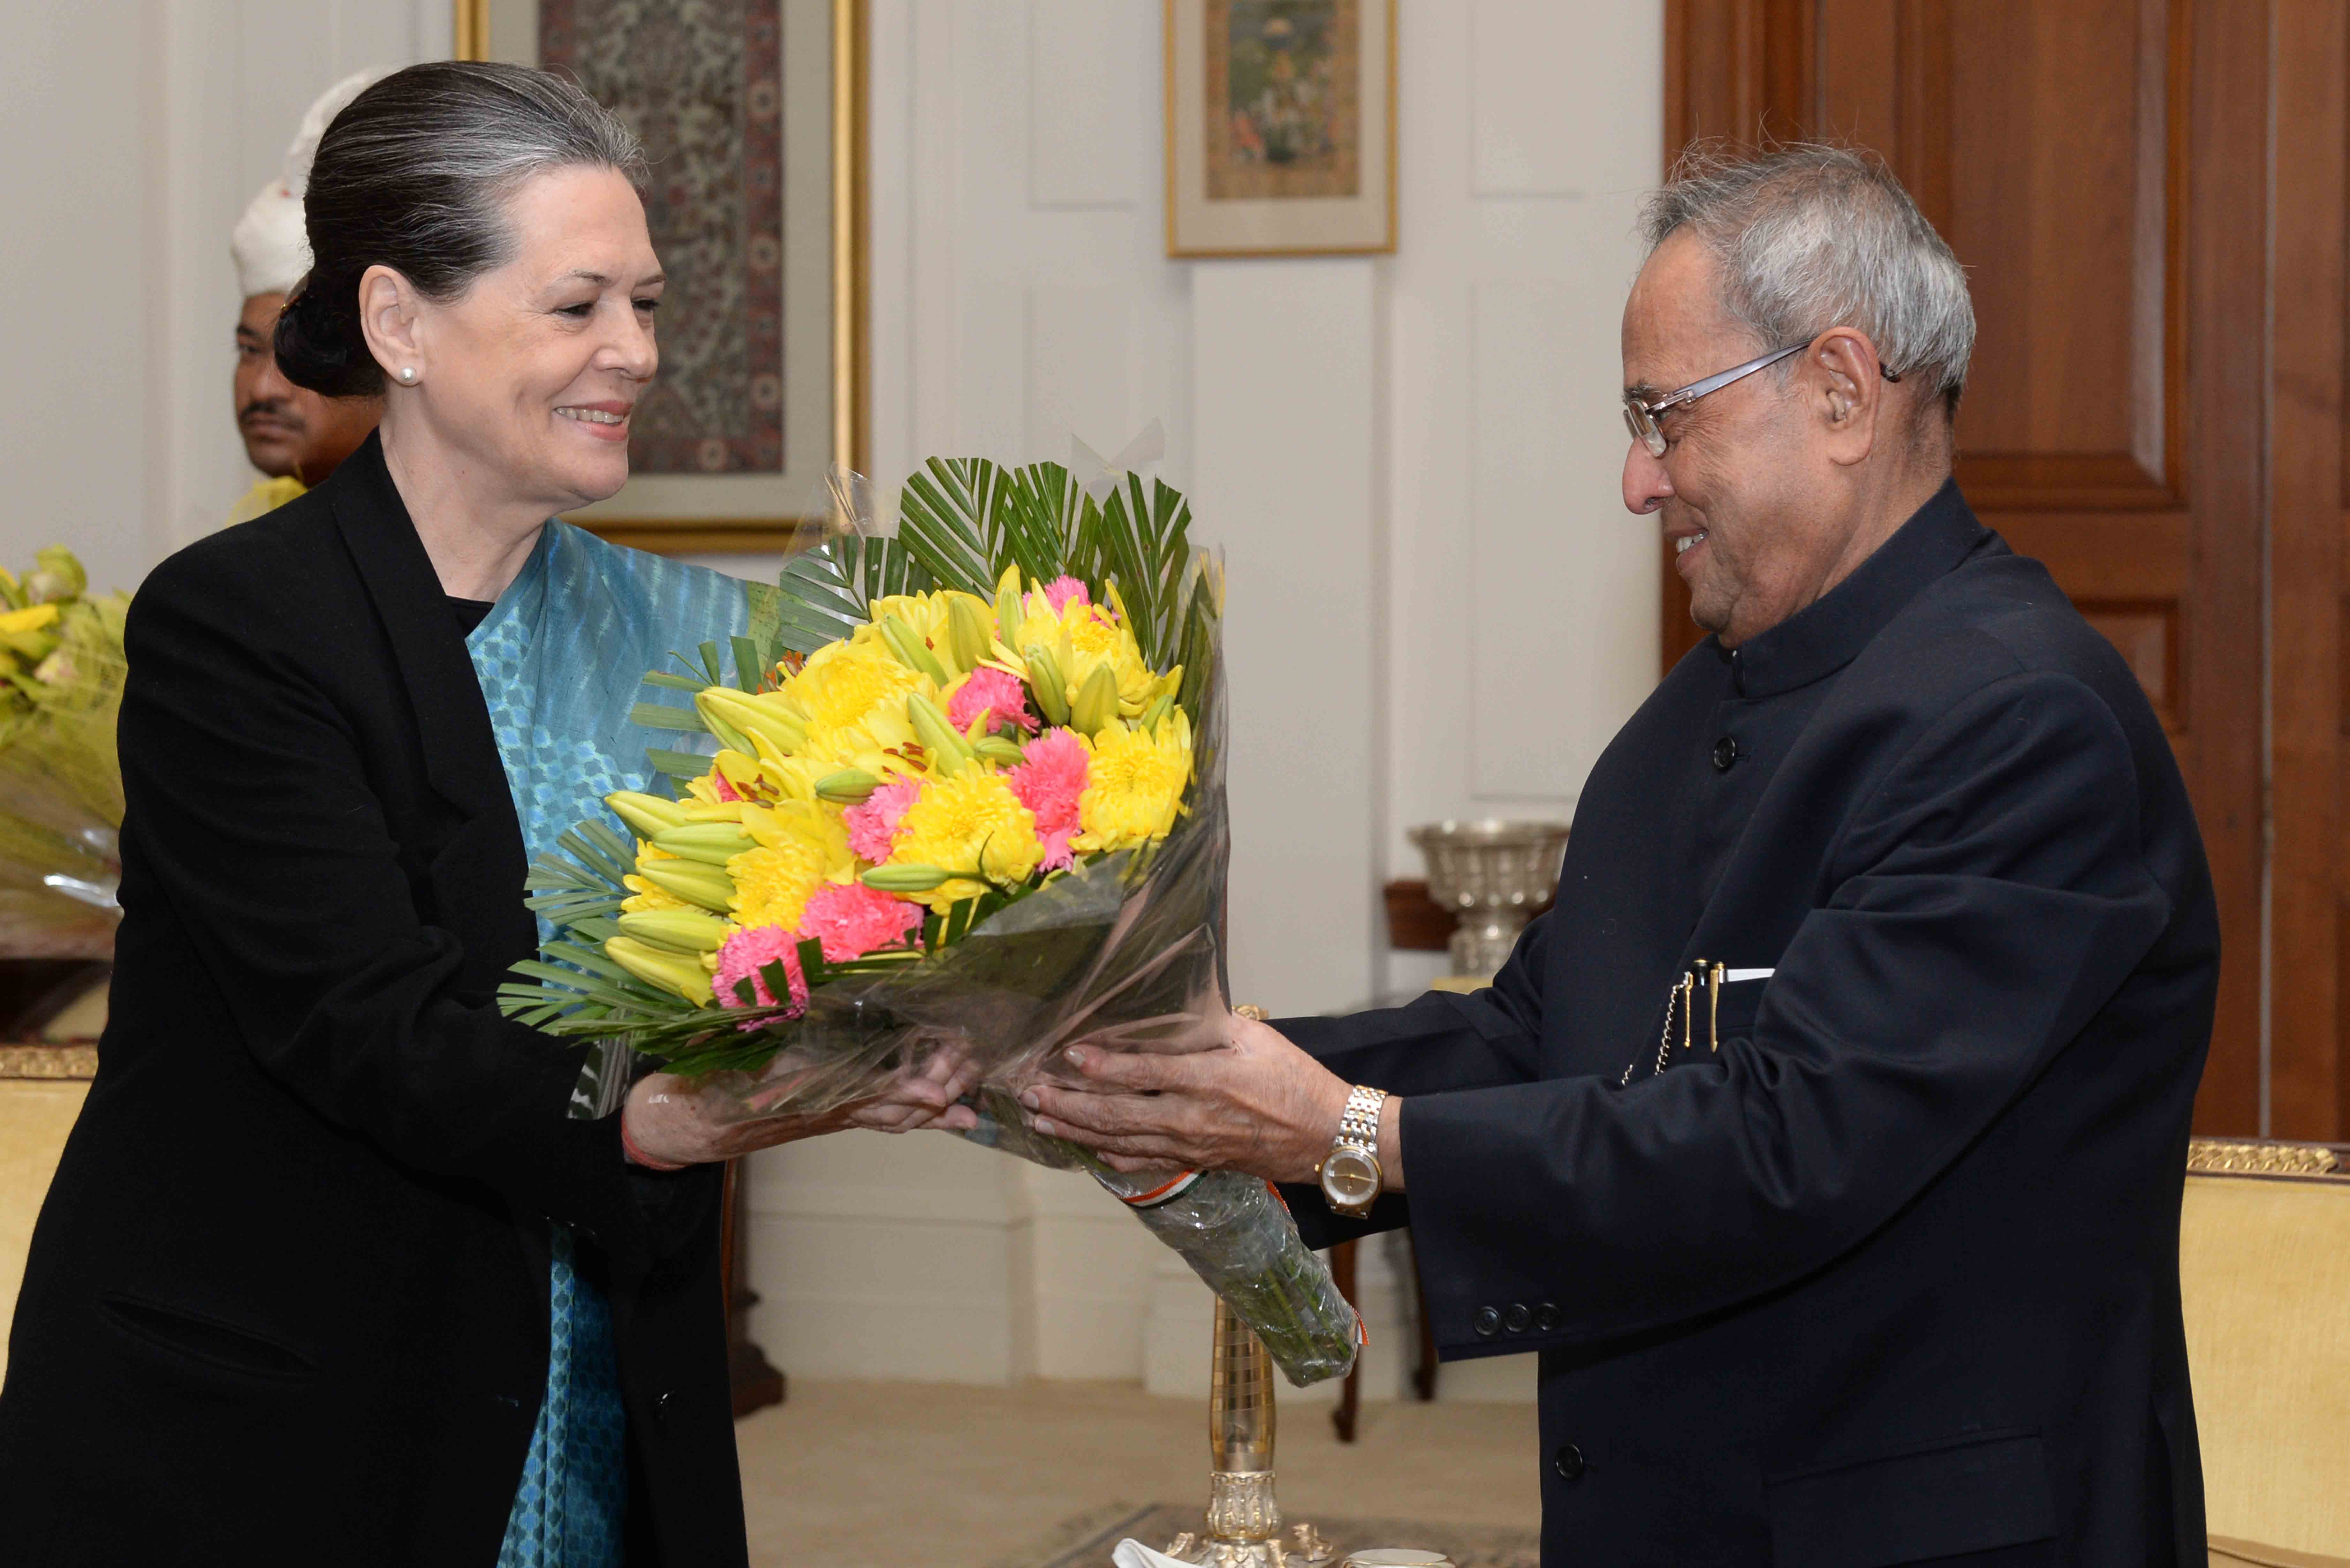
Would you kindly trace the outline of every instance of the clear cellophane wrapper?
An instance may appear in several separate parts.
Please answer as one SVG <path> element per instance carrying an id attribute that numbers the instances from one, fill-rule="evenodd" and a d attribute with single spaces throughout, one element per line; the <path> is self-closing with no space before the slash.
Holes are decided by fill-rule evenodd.
<path id="1" fill-rule="evenodd" d="M 115 738 L 124 670 L 118 646 L 107 646 L 102 624 L 74 652 L 74 679 L 44 690 L 40 700 L 0 722 L 0 957 L 110 959 L 120 911 L 115 897 L 120 870 L 117 836 L 124 806 Z"/>
<path id="2" fill-rule="evenodd" d="M 691 1080 L 720 1119 L 741 1122 L 783 1114 L 819 1114 L 869 1096 L 948 1052 L 979 1077 L 969 1099 L 982 1117 L 971 1139 L 1055 1168 L 1085 1169 L 1126 1203 L 1255 1330 L 1287 1378 L 1300 1386 L 1348 1372 L 1361 1341 L 1361 1325 L 1319 1256 L 1306 1248 L 1275 1189 L 1239 1172 L 1127 1174 L 1113 1172 L 1076 1145 L 1029 1131 L 1017 1110 L 1017 1095 L 1037 1078 L 1084 1086 L 1062 1063 L 1062 1049 L 1076 1041 L 1111 1051 L 1190 1053 L 1221 1046 L 1228 1030 L 1222 942 L 1230 836 L 1223 781 L 1223 692 L 1216 680 L 1195 739 L 1196 780 L 1189 805 L 1167 837 L 1146 854 L 1119 853 L 1083 865 L 981 921 L 955 946 L 879 976 L 842 979 L 813 990 L 802 1017 L 766 1024 L 783 1042 L 774 1059 L 755 1071 L 717 1071 Z"/>

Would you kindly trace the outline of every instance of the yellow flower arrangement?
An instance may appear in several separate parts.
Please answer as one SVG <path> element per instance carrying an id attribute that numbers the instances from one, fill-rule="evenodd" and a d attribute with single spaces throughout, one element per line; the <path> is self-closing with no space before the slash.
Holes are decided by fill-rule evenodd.
<path id="1" fill-rule="evenodd" d="M 1033 814 L 1022 804 L 1002 774 L 971 765 L 950 778 L 929 779 L 899 822 L 890 865 L 933 867 L 948 872 L 977 871 L 1001 885 L 1025 881 L 1040 866 L 1044 855 Z M 941 913 L 954 902 L 986 891 L 983 883 L 955 876 L 934 889 L 908 895 Z"/>
<path id="2" fill-rule="evenodd" d="M 935 691 L 924 675 L 908 667 L 878 639 L 837 641 L 811 655 L 800 671 L 784 680 L 775 696 L 805 716 L 806 742 L 800 754 L 837 767 L 856 766 L 869 754 L 905 745 L 914 738 L 904 711 L 908 696 Z"/>
<path id="3" fill-rule="evenodd" d="M 856 868 L 838 807 L 815 801 L 788 800 L 773 806 L 745 806 L 742 822 L 756 846 L 729 858 L 725 869 L 735 884 L 730 909 L 738 925 L 795 927 L 799 923 L 810 895 L 827 882 L 847 882 Z"/>
<path id="4" fill-rule="evenodd" d="M 1152 732 L 1114 725 L 1094 737 L 1082 737 L 1091 756 L 1087 782 L 1078 804 L 1080 829 L 1072 843 L 1083 854 L 1135 847 L 1164 837 L 1172 829 L 1192 773 L 1192 739 L 1188 716 L 1177 711 Z"/>
<path id="5" fill-rule="evenodd" d="M 923 911 L 944 916 L 967 899 L 1018 898 L 1078 868 L 1080 856 L 1149 846 L 1172 830 L 1193 777 L 1191 718 L 1176 705 L 1183 669 L 1152 670 L 1116 587 L 1066 576 L 1038 583 L 1006 566 L 993 600 L 949 589 L 881 596 L 868 602 L 866 618 L 802 658 L 786 656 L 743 688 L 714 683 L 698 689 L 693 710 L 721 747 L 697 775 L 681 774 L 681 799 L 622 791 L 608 802 L 638 838 L 606 956 L 645 981 L 701 1004 L 737 1005 L 743 987 L 787 1010 L 806 1001 L 801 949 L 814 940 L 832 964 L 913 942 Z M 773 988 L 778 963 L 792 994 Z"/>

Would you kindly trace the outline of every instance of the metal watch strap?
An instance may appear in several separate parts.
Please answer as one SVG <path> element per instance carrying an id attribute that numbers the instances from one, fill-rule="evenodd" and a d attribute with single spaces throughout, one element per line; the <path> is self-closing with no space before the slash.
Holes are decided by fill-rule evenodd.
<path id="1" fill-rule="evenodd" d="M 1343 1110 L 1334 1147 L 1351 1144 L 1377 1153 L 1379 1115 L 1388 1094 L 1383 1090 L 1358 1085 L 1351 1089 Z"/>

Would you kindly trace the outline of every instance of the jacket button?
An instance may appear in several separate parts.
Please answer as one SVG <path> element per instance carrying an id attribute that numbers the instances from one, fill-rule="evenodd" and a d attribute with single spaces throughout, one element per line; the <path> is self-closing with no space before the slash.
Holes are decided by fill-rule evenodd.
<path id="1" fill-rule="evenodd" d="M 1586 1463 L 1581 1449 L 1572 1442 L 1559 1446 L 1554 1452 L 1552 1462 L 1555 1472 L 1564 1480 L 1570 1483 L 1579 1480 L 1586 1472 Z"/>
<path id="2" fill-rule="evenodd" d="M 1513 1335 L 1524 1334 L 1532 1324 L 1533 1317 L 1531 1310 L 1525 1303 L 1516 1303 L 1510 1305 L 1503 1318 L 1503 1324 L 1507 1333 Z"/>
<path id="3" fill-rule="evenodd" d="M 1534 1321 L 1537 1331 L 1546 1334 L 1557 1333 L 1563 1327 L 1563 1312 L 1555 1303 L 1544 1302 L 1536 1308 Z"/>
<path id="4" fill-rule="evenodd" d="M 666 1391 L 658 1396 L 654 1403 L 654 1416 L 656 1424 L 665 1429 L 667 1426 L 673 1399 L 673 1392 Z"/>
<path id="5" fill-rule="evenodd" d="M 1486 1305 L 1478 1309 L 1472 1319 L 1473 1328 L 1480 1337 L 1492 1338 L 1501 1331 L 1501 1314 L 1493 1306 Z"/>
<path id="6" fill-rule="evenodd" d="M 1739 758 L 1742 753 L 1734 737 L 1723 736 L 1718 740 L 1711 752 L 1711 763 L 1716 772 L 1727 772 Z"/>

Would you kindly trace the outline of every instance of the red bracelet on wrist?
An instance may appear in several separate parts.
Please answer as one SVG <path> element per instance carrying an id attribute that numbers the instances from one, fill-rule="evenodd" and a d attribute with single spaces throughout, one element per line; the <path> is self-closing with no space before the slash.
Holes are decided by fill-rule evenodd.
<path id="1" fill-rule="evenodd" d="M 651 1170 L 665 1172 L 673 1172 L 687 1168 L 682 1165 L 656 1160 L 645 1155 L 635 1144 L 629 1133 L 623 1115 L 620 1124 L 619 1133 L 625 1158 L 629 1162 Z"/>

